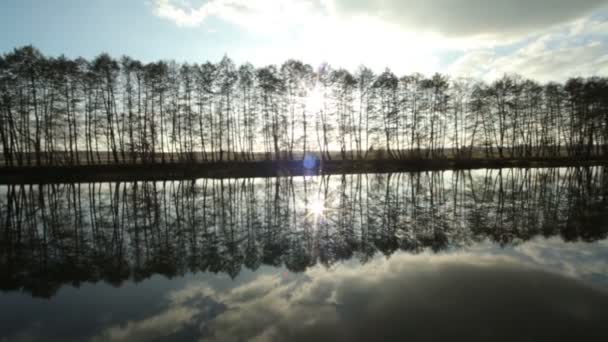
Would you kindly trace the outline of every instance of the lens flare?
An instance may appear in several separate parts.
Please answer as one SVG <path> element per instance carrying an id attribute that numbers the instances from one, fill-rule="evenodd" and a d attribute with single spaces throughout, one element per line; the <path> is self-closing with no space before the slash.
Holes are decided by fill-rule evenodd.
<path id="1" fill-rule="evenodd" d="M 318 161 L 316 157 L 315 156 L 310 154 L 306 154 L 303 161 L 303 167 L 308 170 L 310 170 L 314 169 L 317 165 Z"/>
<path id="2" fill-rule="evenodd" d="M 325 207 L 322 201 L 318 200 L 316 200 L 309 204 L 308 209 L 316 216 L 321 216 L 325 210 Z"/>

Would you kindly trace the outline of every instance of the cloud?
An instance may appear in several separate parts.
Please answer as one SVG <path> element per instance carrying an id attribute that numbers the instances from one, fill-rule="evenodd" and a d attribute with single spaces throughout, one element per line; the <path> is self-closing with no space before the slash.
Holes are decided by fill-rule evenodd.
<path id="1" fill-rule="evenodd" d="M 179 329 L 197 328 L 187 339 L 197 336 L 213 341 L 301 341 L 438 340 L 462 336 L 472 341 L 529 339 L 538 340 L 554 338 L 581 338 L 606 335 L 604 318 L 608 313 L 608 293 L 605 289 L 587 285 L 570 274 L 570 266 L 556 265 L 557 273 L 550 273 L 530 265 L 546 264 L 553 252 L 564 252 L 576 264 L 580 259 L 581 246 L 573 249 L 556 240 L 546 246 L 541 242 L 516 250 L 482 250 L 439 255 L 428 253 L 413 255 L 399 252 L 389 259 L 378 257 L 364 265 L 341 264 L 328 268 L 317 266 L 310 269 L 302 276 L 285 278 L 263 274 L 244 284 L 230 289 L 210 290 L 204 282 L 191 284 L 185 288 L 169 294 L 168 306 L 160 313 L 141 320 L 107 328 L 99 337 L 110 340 L 138 340 L 179 334 Z M 200 316 L 208 302 L 222 303 L 223 310 L 205 310 L 208 314 Z M 605 250 L 605 244 L 590 249 L 589 255 Z"/>
<path id="2" fill-rule="evenodd" d="M 374 1 L 352 0 L 210 0 L 196 6 L 189 0 L 156 0 L 155 14 L 184 27 L 198 27 L 212 18 L 242 29 L 241 44 L 229 53 L 238 63 L 251 62 L 258 65 L 279 64 L 290 58 L 297 58 L 314 65 L 324 62 L 353 71 L 362 63 L 380 73 L 386 66 L 399 74 L 418 72 L 428 75 L 438 71 L 448 72 L 452 75 L 493 79 L 505 73 L 516 72 L 541 81 L 562 80 L 571 76 L 605 75 L 608 71 L 606 41 L 608 34 L 608 22 L 598 17 L 608 4 L 608 0 L 573 1 L 569 0 L 516 0 L 512 1 L 468 0 L 384 0 Z M 446 67 L 442 56 L 446 53 L 459 56 L 455 63 Z M 220 36 L 225 26 L 213 26 Z"/>
<path id="3" fill-rule="evenodd" d="M 500 57 L 496 59 L 492 65 L 492 72 L 490 77 L 494 76 L 498 76 L 502 73 L 518 73 L 530 78 L 543 82 L 552 81 L 562 81 L 570 77 L 587 76 L 603 76 L 608 75 L 608 60 L 606 56 L 608 53 L 608 48 L 600 42 L 593 41 L 580 46 L 571 46 L 554 49 L 534 50 L 532 51 L 522 50 L 513 55 Z"/>
<path id="4" fill-rule="evenodd" d="M 434 31 L 446 36 L 465 36 L 523 34 L 580 18 L 593 11 L 608 5 L 608 0 L 588 0 L 582 1 L 560 0 L 513 0 L 509 1 L 495 0 L 369 0 L 209 0 L 195 7 L 189 0 L 156 0 L 154 4 L 155 12 L 158 16 L 172 21 L 181 26 L 198 26 L 210 17 L 214 16 L 237 24 L 255 19 L 259 24 L 266 24 L 262 19 L 289 25 L 303 16 L 306 20 L 309 15 L 330 15 L 336 18 L 369 17 L 375 18 L 408 31 Z"/>
<path id="5" fill-rule="evenodd" d="M 363 19 L 368 19 L 368 23 L 387 25 L 398 31 L 422 34 L 434 33 L 444 38 L 459 39 L 453 43 L 467 44 L 466 38 L 482 39 L 486 41 L 504 40 L 515 37 L 522 37 L 541 30 L 581 18 L 597 10 L 608 6 L 608 0 L 587 0 L 582 2 L 567 0 L 538 0 L 534 1 L 522 0 L 505 1 L 499 0 L 380 0 L 376 1 L 358 0 L 209 0 L 197 6 L 188 0 L 155 0 L 154 9 L 156 15 L 184 27 L 198 27 L 212 16 L 232 24 L 256 31 L 275 33 L 296 28 L 300 31 L 306 31 L 315 26 L 327 26 L 323 21 L 329 21 L 340 26 Z"/>
<path id="6" fill-rule="evenodd" d="M 252 340 L 257 341 L 316 341 L 423 340 L 437 340 L 449 337 L 465 337 L 469 340 L 533 338 L 593 336 L 607 331 L 603 328 L 602 317 L 608 313 L 608 297 L 605 291 L 587 287 L 574 279 L 544 272 L 515 263 L 509 257 L 481 257 L 468 255 L 444 256 L 413 256 L 402 254 L 385 261 L 379 260 L 356 269 L 341 265 L 334 269 L 314 268 L 308 272 L 311 281 L 292 288 L 285 284 L 268 291 L 265 295 L 247 300 L 232 300 L 230 309 L 207 324 L 213 340 L 222 341 Z"/>
<path id="7" fill-rule="evenodd" d="M 496 55 L 494 51 L 487 49 L 485 50 L 474 50 L 462 56 L 449 66 L 446 72 L 451 75 L 456 76 L 463 76 L 475 78 L 483 78 L 488 73 L 491 64 L 496 57 Z"/>
<path id="8" fill-rule="evenodd" d="M 592 281 L 598 281 L 604 284 L 608 284 L 608 263 L 604 262 L 608 259 L 608 240 L 605 240 L 592 243 L 580 242 L 574 242 L 564 243 L 560 238 L 554 237 L 549 239 L 544 239 L 536 238 L 526 243 L 513 248 L 512 255 L 536 267 L 551 270 L 554 272 L 582 279 L 586 279 Z"/>
<path id="9" fill-rule="evenodd" d="M 468 75 L 493 80 L 505 74 L 516 73 L 541 82 L 556 81 L 563 81 L 571 77 L 608 76 L 608 46 L 606 42 L 608 31 L 608 22 L 600 19 L 584 18 L 570 23 L 557 26 L 532 36 L 520 43 L 519 47 L 499 53 L 497 49 L 485 48 L 470 50 L 448 67 L 447 72 L 454 75 Z"/>
<path id="10" fill-rule="evenodd" d="M 183 8 L 178 6 L 170 0 L 156 0 L 155 5 L 155 14 L 160 17 L 172 21 L 180 26 L 194 27 L 199 25 L 211 15 L 212 13 L 218 9 L 213 5 L 214 2 L 205 4 L 199 8 Z"/>
<path id="11" fill-rule="evenodd" d="M 375 1 L 357 0 L 332 0 L 332 11 L 341 16 L 351 16 L 360 15 L 375 16 L 408 30 L 422 31 L 427 30 L 438 32 L 443 35 L 452 37 L 473 36 L 503 36 L 527 34 L 534 31 L 579 18 L 597 9 L 608 5 L 608 0 L 587 0 L 583 1 L 561 0 L 512 0 L 508 1 L 500 0 L 384 0 Z"/>
<path id="12" fill-rule="evenodd" d="M 297 58 L 314 65 L 324 62 L 354 70 L 361 64 L 365 64 L 380 72 L 388 66 L 398 72 L 420 72 L 429 73 L 437 69 L 439 63 L 438 59 L 433 53 L 433 49 L 443 43 L 432 34 L 405 32 L 396 26 L 371 17 L 343 18 L 330 15 L 326 1 L 320 0 L 211 0 L 199 6 L 192 6 L 190 2 L 177 2 L 177 0 L 158 0 L 155 4 L 156 15 L 183 27 L 199 27 L 213 17 L 226 24 L 243 29 L 241 47 L 232 50 L 229 54 L 239 62 L 252 62 L 259 65 L 272 63 L 279 64 L 290 58 Z M 221 31 L 226 26 L 219 26 L 216 30 Z"/>
<path id="13" fill-rule="evenodd" d="M 305 24 L 310 24 L 309 19 L 319 13 L 320 7 L 319 3 L 307 0 L 210 0 L 198 6 L 193 6 L 189 1 L 181 2 L 174 0 L 157 0 L 154 4 L 154 11 L 157 16 L 171 21 L 179 26 L 188 27 L 198 27 L 211 17 L 217 18 L 234 25 L 240 26 L 253 31 L 268 33 L 279 33 L 283 30 Z"/>
<path id="14" fill-rule="evenodd" d="M 178 332 L 188 325 L 192 324 L 194 317 L 200 313 L 200 309 L 189 307 L 172 307 L 167 311 L 140 321 L 129 322 L 124 325 L 112 327 L 107 329 L 99 336 L 93 338 L 92 341 L 148 341 L 162 337 L 170 336 Z"/>

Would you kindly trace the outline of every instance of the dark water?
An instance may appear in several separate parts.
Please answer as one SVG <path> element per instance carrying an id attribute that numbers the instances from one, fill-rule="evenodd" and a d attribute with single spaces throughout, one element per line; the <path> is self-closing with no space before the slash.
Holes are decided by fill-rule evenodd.
<path id="1" fill-rule="evenodd" d="M 438 340 L 452 338 L 483 341 L 498 340 L 604 340 L 608 339 L 608 169 L 598 167 L 563 169 L 516 169 L 254 179 L 239 179 L 156 182 L 0 186 L 0 341 L 151 341 L 155 340 L 268 341 L 342 341 Z"/>

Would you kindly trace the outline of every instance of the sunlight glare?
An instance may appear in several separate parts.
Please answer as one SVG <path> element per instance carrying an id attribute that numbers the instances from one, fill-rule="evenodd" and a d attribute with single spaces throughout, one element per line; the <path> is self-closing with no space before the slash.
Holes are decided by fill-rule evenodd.
<path id="1" fill-rule="evenodd" d="M 321 216 L 325 210 L 325 208 L 323 202 L 320 200 L 316 200 L 311 203 L 310 202 L 309 208 L 314 215 L 317 216 Z"/>
<path id="2" fill-rule="evenodd" d="M 305 101 L 307 110 L 312 113 L 317 113 L 322 109 L 324 100 L 322 91 L 319 87 L 315 87 L 309 93 Z"/>

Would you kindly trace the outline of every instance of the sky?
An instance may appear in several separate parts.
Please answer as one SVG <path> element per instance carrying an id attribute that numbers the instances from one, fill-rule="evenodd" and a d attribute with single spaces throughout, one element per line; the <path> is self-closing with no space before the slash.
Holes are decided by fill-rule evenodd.
<path id="1" fill-rule="evenodd" d="M 608 75 L 608 0 L 298 0 L 2 0 L 0 4 L 0 52 L 7 53 L 16 47 L 32 44 L 47 55 L 91 58 L 104 51 L 116 57 L 127 55 L 145 62 L 173 59 L 179 62 L 217 62 L 226 54 L 238 63 L 250 62 L 257 66 L 282 63 L 291 57 L 317 66 L 323 62 L 353 70 L 363 64 L 377 71 L 388 68 L 399 74 L 418 72 L 428 75 L 437 72 L 491 80 L 506 73 L 516 73 L 543 82 L 558 81 L 577 76 Z"/>

